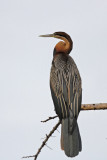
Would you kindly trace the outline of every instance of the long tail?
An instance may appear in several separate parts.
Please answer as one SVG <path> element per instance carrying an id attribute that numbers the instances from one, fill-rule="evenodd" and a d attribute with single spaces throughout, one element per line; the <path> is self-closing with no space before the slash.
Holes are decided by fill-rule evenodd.
<path id="1" fill-rule="evenodd" d="M 65 151 L 65 154 L 69 157 L 73 157 L 77 156 L 82 149 L 82 146 L 81 139 L 78 126 L 77 121 L 76 119 L 66 118 L 67 119 L 62 119 L 62 123 L 61 136 L 61 149 Z"/>

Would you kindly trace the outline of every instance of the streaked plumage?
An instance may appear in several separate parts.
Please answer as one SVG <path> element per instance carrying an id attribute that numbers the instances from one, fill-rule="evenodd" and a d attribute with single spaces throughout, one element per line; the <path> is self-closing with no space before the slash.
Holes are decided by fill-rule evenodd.
<path id="1" fill-rule="evenodd" d="M 50 76 L 50 85 L 52 93 L 53 101 L 58 103 L 55 106 L 56 113 L 57 113 L 60 118 L 60 119 L 65 118 L 69 116 L 69 109 L 71 109 L 73 110 L 73 114 L 76 119 L 77 117 L 81 107 L 81 79 L 75 63 L 72 58 L 68 55 L 63 55 L 65 54 L 61 53 L 60 54 L 56 56 L 53 60 L 52 65 Z M 55 99 L 56 97 L 56 101 Z M 74 104 L 75 103 L 77 104 Z"/>
<path id="2" fill-rule="evenodd" d="M 61 136 L 61 147 L 65 152 L 65 154 L 69 157 L 75 157 L 79 152 L 82 149 L 81 140 L 78 127 L 77 120 L 81 107 L 82 90 L 81 83 L 81 78 L 79 72 L 75 63 L 73 59 L 69 55 L 70 51 L 72 50 L 73 44 L 73 43 L 69 35 L 64 32 L 55 32 L 52 37 L 58 38 L 63 40 L 58 43 L 55 47 L 53 55 L 53 59 L 52 64 L 50 76 L 50 83 L 51 93 L 56 112 L 60 119 L 62 123 Z"/>

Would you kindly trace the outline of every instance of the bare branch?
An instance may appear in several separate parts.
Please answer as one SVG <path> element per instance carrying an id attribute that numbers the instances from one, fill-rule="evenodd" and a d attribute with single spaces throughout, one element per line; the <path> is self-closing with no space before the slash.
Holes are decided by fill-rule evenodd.
<path id="1" fill-rule="evenodd" d="M 34 155 L 30 156 L 25 156 L 21 158 L 31 158 L 36 156 Z"/>
<path id="2" fill-rule="evenodd" d="M 49 120 L 57 118 L 59 116 L 52 116 L 54 117 L 50 117 L 47 119 L 42 121 L 40 121 L 44 123 L 45 122 L 49 121 Z"/>
<path id="3" fill-rule="evenodd" d="M 47 147 L 46 143 L 51 136 L 61 123 L 60 119 L 58 122 L 53 128 L 48 135 L 46 133 L 46 138 L 45 139 L 42 143 L 42 144 L 35 155 L 22 157 L 23 158 L 29 158 L 34 157 L 34 160 L 36 160 L 43 147 L 46 145 Z M 103 110 L 107 109 L 107 103 L 101 103 L 97 104 L 82 104 L 81 109 L 81 111 L 94 110 Z M 52 119 L 54 119 L 58 117 L 57 115 L 53 117 L 50 117 L 47 119 L 43 121 L 40 122 L 46 122 Z"/>
<path id="4" fill-rule="evenodd" d="M 81 109 L 81 111 L 94 110 L 103 110 L 107 109 L 107 103 L 101 103 L 97 104 L 82 104 Z M 43 123 L 56 118 L 59 116 L 55 115 L 57 116 L 50 117 L 47 119 L 40 122 L 44 122 Z"/>
<path id="5" fill-rule="evenodd" d="M 81 109 L 81 110 L 85 111 L 86 110 L 103 110 L 107 109 L 107 103 L 100 103 L 98 104 L 82 104 Z"/>
<path id="6" fill-rule="evenodd" d="M 36 160 L 43 147 L 47 144 L 46 143 L 51 136 L 58 127 L 60 125 L 61 121 L 59 120 L 58 122 L 53 128 L 47 136 L 46 134 L 46 137 L 44 141 L 43 140 L 42 144 L 38 150 L 36 154 L 37 155 L 30 156 L 26 156 L 21 158 L 27 158 L 34 157 L 34 160 Z"/>

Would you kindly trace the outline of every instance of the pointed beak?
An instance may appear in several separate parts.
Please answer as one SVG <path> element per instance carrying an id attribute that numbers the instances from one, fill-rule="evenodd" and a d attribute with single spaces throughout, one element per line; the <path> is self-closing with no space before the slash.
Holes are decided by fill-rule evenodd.
<path id="1" fill-rule="evenodd" d="M 54 34 L 47 34 L 45 35 L 41 35 L 38 37 L 54 37 Z"/>

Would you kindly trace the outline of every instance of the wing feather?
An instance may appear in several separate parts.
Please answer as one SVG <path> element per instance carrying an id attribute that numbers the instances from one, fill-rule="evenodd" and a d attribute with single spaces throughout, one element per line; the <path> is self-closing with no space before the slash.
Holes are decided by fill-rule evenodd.
<path id="1" fill-rule="evenodd" d="M 69 68 L 66 64 L 64 69 L 59 69 L 59 70 L 54 67 L 56 66 L 52 66 L 51 71 L 50 84 L 51 92 L 55 108 L 56 113 L 57 113 L 60 119 L 64 118 L 69 117 L 70 111 L 71 110 L 73 114 L 74 117 L 77 118 L 80 110 L 81 108 L 81 100 L 82 96 L 81 87 L 81 79 L 77 68 L 74 62 L 70 56 L 70 61 L 68 61 L 69 63 Z M 73 62 L 73 66 L 72 64 Z"/>

